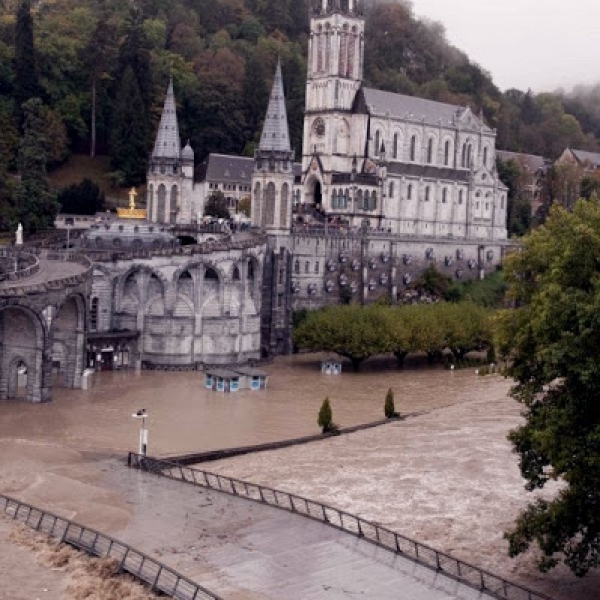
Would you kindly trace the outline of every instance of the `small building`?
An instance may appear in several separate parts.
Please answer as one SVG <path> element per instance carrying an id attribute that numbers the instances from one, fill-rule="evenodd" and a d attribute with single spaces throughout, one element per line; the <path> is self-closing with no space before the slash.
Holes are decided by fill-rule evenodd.
<path id="1" fill-rule="evenodd" d="M 268 374 L 261 370 L 251 367 L 236 367 L 235 370 L 240 376 L 240 389 L 248 389 L 254 391 L 264 390 L 267 388 L 268 378 Z"/>
<path id="2" fill-rule="evenodd" d="M 326 359 L 321 362 L 321 373 L 329 375 L 340 375 L 342 372 L 342 362 L 337 358 L 331 357 Z"/>
<path id="3" fill-rule="evenodd" d="M 238 373 L 224 369 L 213 369 L 205 371 L 205 387 L 210 390 L 219 392 L 230 393 L 239 391 L 240 387 L 240 376 Z"/>

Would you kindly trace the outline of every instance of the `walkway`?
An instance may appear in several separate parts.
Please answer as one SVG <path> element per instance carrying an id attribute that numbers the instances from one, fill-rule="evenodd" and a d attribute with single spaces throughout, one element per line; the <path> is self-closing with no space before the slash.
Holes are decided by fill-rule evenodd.
<path id="1" fill-rule="evenodd" d="M 12 281 L 7 281 L 0 283 L 0 290 L 16 288 L 26 286 L 44 285 L 50 282 L 64 279 L 84 273 L 86 270 L 86 266 L 77 262 L 57 261 L 44 259 L 40 259 L 40 266 L 39 271 L 30 277 L 23 279 Z"/>
<path id="2" fill-rule="evenodd" d="M 409 561 L 325 525 L 269 507 L 238 498 L 168 480 L 127 468 L 115 461 L 106 462 L 103 484 L 120 495 L 134 507 L 133 515 L 126 528 L 110 532 L 230 600 L 349 600 L 483 600 L 490 597 Z"/>

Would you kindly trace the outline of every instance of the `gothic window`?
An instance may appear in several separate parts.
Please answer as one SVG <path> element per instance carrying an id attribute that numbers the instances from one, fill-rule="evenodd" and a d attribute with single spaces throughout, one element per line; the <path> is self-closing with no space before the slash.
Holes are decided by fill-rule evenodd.
<path id="1" fill-rule="evenodd" d="M 347 73 L 347 53 L 348 37 L 347 26 L 345 26 L 345 30 L 341 32 L 340 37 L 340 42 L 339 65 L 339 75 L 342 77 L 346 77 Z"/>
<path id="2" fill-rule="evenodd" d="M 408 186 L 407 195 L 407 199 L 410 200 L 412 199 L 413 188 L 412 184 L 409 184 Z"/>
<path id="3" fill-rule="evenodd" d="M 486 168 L 488 165 L 488 148 L 487 145 L 484 149 L 483 158 L 483 164 Z"/>
<path id="4" fill-rule="evenodd" d="M 467 145 L 468 144 L 464 143 L 462 148 L 461 165 L 464 169 L 467 165 Z"/>
<path id="5" fill-rule="evenodd" d="M 371 197 L 371 202 L 370 209 L 374 211 L 375 210 L 377 209 L 377 195 L 375 191 L 373 191 Z"/>
<path id="6" fill-rule="evenodd" d="M 288 216 L 289 190 L 289 185 L 286 183 L 284 183 L 281 190 L 280 219 L 280 227 L 287 228 Z"/>
<path id="7" fill-rule="evenodd" d="M 158 198 L 157 205 L 157 221 L 163 224 L 166 220 L 166 194 L 167 194 L 165 185 L 161 184 L 158 188 L 158 192 L 157 194 Z"/>
<path id="8" fill-rule="evenodd" d="M 428 164 L 432 164 L 433 160 L 433 138 L 429 138 L 428 142 L 427 153 L 427 162 Z"/>
<path id="9" fill-rule="evenodd" d="M 394 134 L 393 143 L 393 158 L 396 159 L 398 158 L 398 133 Z"/>
<path id="10" fill-rule="evenodd" d="M 205 271 L 204 280 L 207 281 L 213 281 L 218 282 L 219 278 L 217 273 L 213 268 L 207 267 Z"/>
<path id="11" fill-rule="evenodd" d="M 363 191 L 361 190 L 359 190 L 357 194 L 357 207 L 360 211 L 361 210 L 364 208 L 363 203 Z"/>
<path id="12" fill-rule="evenodd" d="M 353 28 L 353 31 L 349 39 L 348 51 L 348 55 L 347 76 L 350 78 L 354 77 L 355 69 L 356 49 L 357 37 L 356 32 L 356 28 Z"/>
<path id="13" fill-rule="evenodd" d="M 265 192 L 265 212 L 263 216 L 263 226 L 275 225 L 275 213 L 276 191 L 275 184 L 271 181 L 267 186 Z"/>
<path id="14" fill-rule="evenodd" d="M 315 274 L 319 274 L 320 266 L 319 262 L 317 261 L 315 264 Z"/>
<path id="15" fill-rule="evenodd" d="M 450 141 L 446 141 L 445 143 L 444 152 L 444 165 L 448 167 L 450 160 Z"/>
<path id="16" fill-rule="evenodd" d="M 429 202 L 430 200 L 431 191 L 429 186 L 427 186 L 425 190 L 425 202 Z"/>
<path id="17" fill-rule="evenodd" d="M 93 331 L 97 331 L 98 321 L 99 304 L 99 300 L 96 296 L 95 298 L 93 298 L 91 303 L 90 318 L 90 329 Z"/>
<path id="18" fill-rule="evenodd" d="M 332 193 L 332 208 L 335 209 L 338 207 L 338 200 L 337 191 L 334 189 Z"/>
<path id="19" fill-rule="evenodd" d="M 147 205 L 149 208 L 149 210 L 148 218 L 151 222 L 153 219 L 153 214 L 155 214 L 154 203 L 154 187 L 151 183 L 148 187 L 147 198 Z"/>
<path id="20" fill-rule="evenodd" d="M 381 144 L 381 136 L 379 130 L 377 130 L 375 138 L 375 142 L 374 155 L 377 156 L 379 155 Z"/>
<path id="21" fill-rule="evenodd" d="M 321 28 L 319 28 L 319 32 L 317 36 L 317 72 L 322 74 L 323 68 L 323 45 L 324 37 L 322 33 Z"/>
<path id="22" fill-rule="evenodd" d="M 328 29 L 325 34 L 325 46 L 324 67 L 325 73 L 329 73 L 331 68 L 330 64 L 331 52 L 331 38 L 332 40 L 331 34 Z"/>
<path id="23" fill-rule="evenodd" d="M 504 209 L 504 203 L 505 201 L 504 196 L 501 196 L 501 209 Z"/>
<path id="24" fill-rule="evenodd" d="M 169 216 L 168 220 L 171 224 L 175 224 L 177 212 L 178 198 L 178 189 L 176 185 L 173 185 L 171 191 Z"/>
<path id="25" fill-rule="evenodd" d="M 448 192 L 446 188 L 443 189 L 442 198 L 442 203 L 445 204 L 446 204 L 447 200 L 447 196 Z"/>
<path id="26" fill-rule="evenodd" d="M 262 223 L 261 218 L 262 199 L 261 194 L 261 184 L 257 182 L 254 189 L 254 196 L 252 206 L 254 209 L 254 225 L 260 227 Z"/>
<path id="27" fill-rule="evenodd" d="M 459 195 L 459 205 L 461 205 L 463 204 L 464 192 L 463 190 L 460 190 Z"/>
<path id="28" fill-rule="evenodd" d="M 237 266 L 235 266 L 233 270 L 232 279 L 235 281 L 239 281 L 240 279 L 240 274 L 239 270 Z M 188 274 L 189 276 L 189 273 Z"/>
<path id="29" fill-rule="evenodd" d="M 394 183 L 392 182 L 390 182 L 389 187 L 389 194 L 388 194 L 390 198 L 393 198 L 394 196 Z"/>
<path id="30" fill-rule="evenodd" d="M 305 266 L 305 274 L 309 274 L 310 270 L 310 262 L 308 261 L 306 261 Z"/>
<path id="31" fill-rule="evenodd" d="M 416 140 L 416 135 L 411 136 L 410 149 L 410 160 L 414 162 L 415 160 L 416 162 L 416 144 L 417 138 Z"/>
<path id="32" fill-rule="evenodd" d="M 467 155 L 466 157 L 467 163 L 466 165 L 469 169 L 472 165 L 472 152 L 473 154 L 472 146 L 470 143 L 467 148 Z"/>

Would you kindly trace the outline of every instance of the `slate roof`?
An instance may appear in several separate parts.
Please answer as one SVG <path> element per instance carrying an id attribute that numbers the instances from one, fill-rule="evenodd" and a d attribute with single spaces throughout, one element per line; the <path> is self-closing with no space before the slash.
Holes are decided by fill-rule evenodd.
<path id="1" fill-rule="evenodd" d="M 546 164 L 545 158 L 541 156 L 497 150 L 497 155 L 501 160 L 506 161 L 512 160 L 526 166 L 530 172 L 535 173 L 545 168 Z"/>
<path id="2" fill-rule="evenodd" d="M 362 173 L 356 173 L 353 181 L 351 177 L 351 173 L 346 173 L 338 172 L 332 174 L 332 185 L 345 184 L 367 185 L 376 186 L 378 185 L 378 179 L 376 174 Z"/>
<path id="3" fill-rule="evenodd" d="M 206 181 L 214 183 L 246 183 L 250 185 L 254 168 L 254 158 L 230 155 L 212 153 L 200 164 L 195 168 L 195 182 L 202 182 Z M 300 163 L 294 163 L 294 175 L 299 177 L 302 173 L 302 167 Z"/>
<path id="4" fill-rule="evenodd" d="M 169 84 L 153 152 L 151 158 L 165 158 L 178 160 L 180 157 L 181 146 L 178 125 L 172 79 Z"/>
<path id="5" fill-rule="evenodd" d="M 467 183 L 470 178 L 470 172 L 466 170 L 457 170 L 450 168 L 440 168 L 430 165 L 426 165 L 399 163 L 389 163 L 387 167 L 388 174 L 409 176 L 430 179 L 440 179 Z"/>
<path id="6" fill-rule="evenodd" d="M 280 62 L 278 62 L 277 68 L 264 125 L 259 147 L 261 151 L 268 151 L 291 152 L 289 132 L 282 75 Z"/>
<path id="7" fill-rule="evenodd" d="M 580 162 L 585 162 L 590 163 L 596 168 L 600 167 L 600 153 L 595 153 L 587 151 L 580 150 L 570 149 L 572 153 L 576 158 Z"/>

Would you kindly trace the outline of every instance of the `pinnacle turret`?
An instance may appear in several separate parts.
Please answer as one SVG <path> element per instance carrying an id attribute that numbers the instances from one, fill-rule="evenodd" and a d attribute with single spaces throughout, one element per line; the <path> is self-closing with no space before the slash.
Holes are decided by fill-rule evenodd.
<path id="1" fill-rule="evenodd" d="M 173 82 L 171 78 L 167 92 L 159 127 L 152 156 L 153 160 L 163 158 L 175 160 L 179 160 L 180 157 L 181 147 L 176 110 L 175 98 L 173 88 Z"/>
<path id="2" fill-rule="evenodd" d="M 281 66 L 279 61 L 276 73 L 259 147 L 261 151 L 291 152 L 289 132 Z"/>

